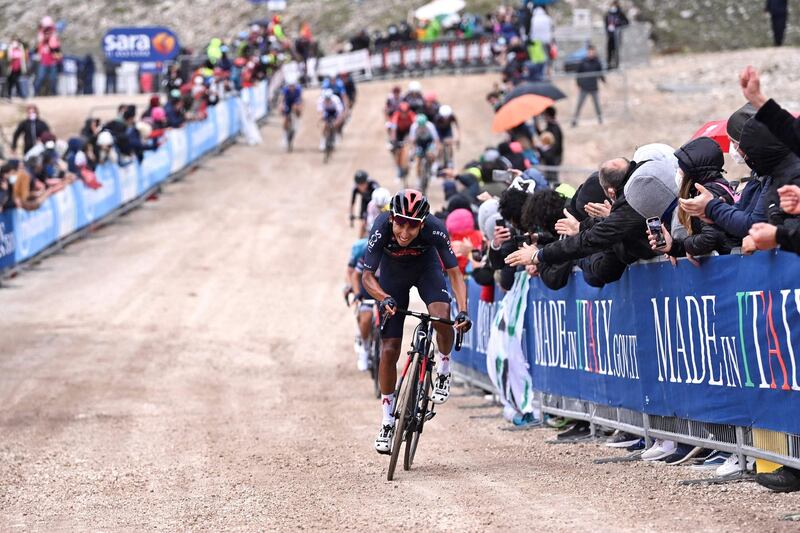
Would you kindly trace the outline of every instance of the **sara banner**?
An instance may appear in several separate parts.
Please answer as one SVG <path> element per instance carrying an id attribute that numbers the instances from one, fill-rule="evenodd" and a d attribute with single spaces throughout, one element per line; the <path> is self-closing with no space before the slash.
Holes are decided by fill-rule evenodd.
<path id="1" fill-rule="evenodd" d="M 748 426 L 800 434 L 800 367 L 800 264 L 796 255 L 784 252 L 762 252 L 749 257 L 728 256 L 704 258 L 699 268 L 681 260 L 676 268 L 666 262 L 633 265 L 618 282 L 599 289 L 586 285 L 580 272 L 575 272 L 568 286 L 558 291 L 549 290 L 537 279 L 531 279 L 525 316 L 525 347 L 535 390 L 663 416 L 676 416 L 700 421 Z M 486 373 L 472 364 L 481 361 L 472 351 L 486 346 L 472 345 L 455 359 Z M 474 336 L 481 339 L 484 324 L 478 319 Z"/>
<path id="2" fill-rule="evenodd" d="M 177 36 L 168 28 L 160 27 L 125 27 L 110 29 L 103 37 L 103 51 L 108 59 L 115 62 L 159 62 L 173 59 L 178 55 L 180 48 Z"/>

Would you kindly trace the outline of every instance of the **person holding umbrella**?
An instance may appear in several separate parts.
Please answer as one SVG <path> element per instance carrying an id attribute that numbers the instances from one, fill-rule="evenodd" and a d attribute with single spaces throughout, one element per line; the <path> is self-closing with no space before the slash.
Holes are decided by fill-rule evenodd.
<path id="1" fill-rule="evenodd" d="M 597 56 L 596 48 L 591 44 L 587 46 L 587 54 L 578 67 L 576 81 L 579 88 L 579 94 L 576 109 L 571 123 L 574 128 L 577 124 L 579 115 L 584 102 L 587 96 L 591 96 L 597 115 L 598 123 L 602 125 L 602 114 L 598 94 L 598 80 L 606 81 L 602 73 L 603 69 L 601 64 Z"/>

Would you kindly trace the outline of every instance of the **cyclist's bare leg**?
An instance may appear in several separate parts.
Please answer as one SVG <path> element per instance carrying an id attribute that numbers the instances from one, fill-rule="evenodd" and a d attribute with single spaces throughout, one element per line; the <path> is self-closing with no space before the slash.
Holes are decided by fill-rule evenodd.
<path id="1" fill-rule="evenodd" d="M 455 335 L 453 327 L 436 322 L 433 325 L 436 332 L 436 345 L 441 357 L 438 369 L 439 374 L 450 374 L 450 356 L 454 341 Z M 427 306 L 429 314 L 443 318 L 450 318 L 450 304 L 443 302 L 432 302 Z"/>
<path id="2" fill-rule="evenodd" d="M 397 379 L 397 371 L 396 367 L 400 352 L 402 338 L 384 338 L 382 342 L 381 358 L 379 370 L 379 384 L 382 395 L 389 395 L 394 393 Z"/>
<path id="3" fill-rule="evenodd" d="M 359 331 L 362 341 L 366 342 L 369 335 L 372 322 L 373 315 L 372 311 L 360 311 L 358 315 L 358 325 Z"/>

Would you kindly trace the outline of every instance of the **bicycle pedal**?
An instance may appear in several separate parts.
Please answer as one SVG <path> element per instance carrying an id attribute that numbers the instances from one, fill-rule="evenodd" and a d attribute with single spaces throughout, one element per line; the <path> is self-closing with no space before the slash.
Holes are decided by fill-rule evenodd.
<path id="1" fill-rule="evenodd" d="M 428 421 L 435 417 L 436 414 L 435 411 L 430 410 L 432 411 L 428 411 L 425 416 L 425 420 Z"/>

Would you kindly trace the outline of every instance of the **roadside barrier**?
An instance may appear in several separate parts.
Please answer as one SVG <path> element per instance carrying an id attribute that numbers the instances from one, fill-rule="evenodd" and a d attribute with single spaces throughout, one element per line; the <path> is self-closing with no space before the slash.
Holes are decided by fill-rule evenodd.
<path id="1" fill-rule="evenodd" d="M 796 416 L 800 398 L 800 298 L 797 256 L 781 251 L 745 256 L 737 255 L 703 258 L 699 268 L 681 260 L 676 267 L 662 260 L 633 264 L 619 281 L 599 289 L 587 285 L 580 270 L 573 273 L 567 286 L 555 292 L 545 287 L 537 277 L 530 280 L 525 315 L 523 348 L 537 399 L 545 413 L 570 417 L 652 438 L 661 438 L 763 459 L 796 468 L 800 467 L 800 417 Z M 496 391 L 486 367 L 503 363 L 487 360 L 487 347 L 497 303 L 480 301 L 481 288 L 469 280 L 469 307 L 476 326 L 465 338 L 463 350 L 454 356 L 456 374 L 466 381 L 492 392 Z"/>
<path id="2" fill-rule="evenodd" d="M 56 250 L 77 237 L 85 229 L 142 202 L 163 183 L 178 178 L 201 158 L 231 142 L 241 130 L 242 124 L 238 99 L 242 100 L 255 120 L 265 118 L 269 109 L 269 84 L 265 81 L 253 87 L 243 89 L 239 96 L 227 99 L 210 108 L 208 118 L 166 132 L 167 141 L 155 151 L 147 151 L 141 164 L 136 161 L 124 166 L 108 163 L 97 167 L 96 176 L 102 186 L 94 191 L 79 181 L 52 195 L 37 210 L 14 209 L 0 213 L 0 277 L 8 271 L 50 250 Z"/>

